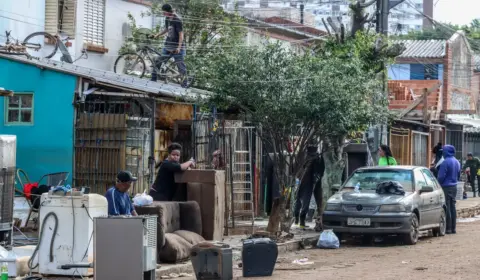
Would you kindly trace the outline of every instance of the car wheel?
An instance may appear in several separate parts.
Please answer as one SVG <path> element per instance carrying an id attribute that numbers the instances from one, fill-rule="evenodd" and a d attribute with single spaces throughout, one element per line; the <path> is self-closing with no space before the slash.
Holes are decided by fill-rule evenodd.
<path id="1" fill-rule="evenodd" d="M 432 232 L 435 237 L 444 236 L 446 232 L 446 214 L 444 209 L 442 209 L 439 223 L 439 227 L 432 230 Z"/>
<path id="2" fill-rule="evenodd" d="M 419 236 L 419 223 L 418 218 L 415 213 L 411 215 L 410 224 L 410 233 L 406 234 L 404 237 L 404 243 L 408 245 L 414 245 L 417 243 Z"/>

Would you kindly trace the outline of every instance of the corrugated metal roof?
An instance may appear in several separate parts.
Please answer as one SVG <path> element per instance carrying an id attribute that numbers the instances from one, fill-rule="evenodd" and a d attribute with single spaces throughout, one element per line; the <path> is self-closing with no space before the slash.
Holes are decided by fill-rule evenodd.
<path id="1" fill-rule="evenodd" d="M 469 115 L 465 115 L 451 114 L 452 115 L 447 115 L 447 119 L 450 123 L 464 126 L 464 130 L 465 132 L 476 133 L 480 132 L 480 119 Z"/>
<path id="2" fill-rule="evenodd" d="M 193 88 L 186 89 L 177 84 L 167 84 L 160 82 L 152 82 L 147 79 L 142 79 L 126 75 L 119 74 L 109 71 L 94 69 L 48 59 L 42 59 L 38 60 L 34 59 L 28 59 L 23 57 L 10 55 L 0 54 L 0 58 L 16 61 L 48 69 L 55 71 L 69 74 L 94 80 L 96 83 L 120 89 L 148 93 L 165 97 L 189 99 L 194 99 L 199 95 L 203 96 L 210 95 L 210 92 Z"/>
<path id="3" fill-rule="evenodd" d="M 445 56 L 446 42 L 445 40 L 398 40 L 397 43 L 403 43 L 406 48 L 406 50 L 400 55 L 397 57 L 406 58 L 442 58 Z"/>

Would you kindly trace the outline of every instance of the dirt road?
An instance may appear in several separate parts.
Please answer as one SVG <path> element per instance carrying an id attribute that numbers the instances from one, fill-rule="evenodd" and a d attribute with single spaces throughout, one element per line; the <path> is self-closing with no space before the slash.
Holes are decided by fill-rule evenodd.
<path id="1" fill-rule="evenodd" d="M 352 243 L 342 245 L 341 249 L 333 250 L 327 250 L 313 249 L 296 252 L 282 257 L 277 264 L 273 277 L 260 278 L 256 280 L 265 279 L 277 280 L 284 279 L 326 279 L 330 280 L 353 279 L 379 279 L 383 280 L 416 279 L 428 280 L 449 279 L 475 280 L 480 279 L 480 222 L 459 223 L 457 227 L 457 234 L 438 238 L 430 237 L 422 238 L 416 246 L 397 245 L 394 240 L 387 240 L 374 246 L 363 246 Z M 292 264 L 292 260 L 306 257 L 315 264 L 303 266 Z M 235 268 L 235 274 L 241 276 L 241 270 Z"/>

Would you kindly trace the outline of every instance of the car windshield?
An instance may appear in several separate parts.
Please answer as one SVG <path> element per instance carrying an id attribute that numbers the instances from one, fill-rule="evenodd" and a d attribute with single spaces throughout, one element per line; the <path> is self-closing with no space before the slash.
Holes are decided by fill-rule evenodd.
<path id="1" fill-rule="evenodd" d="M 348 188 L 354 188 L 359 182 L 360 186 L 360 191 L 375 191 L 378 184 L 387 181 L 396 181 L 400 183 L 403 187 L 405 191 L 409 192 L 413 190 L 413 175 L 411 170 L 394 170 L 369 169 L 365 170 L 360 170 L 355 172 L 344 185 L 342 189 Z"/>

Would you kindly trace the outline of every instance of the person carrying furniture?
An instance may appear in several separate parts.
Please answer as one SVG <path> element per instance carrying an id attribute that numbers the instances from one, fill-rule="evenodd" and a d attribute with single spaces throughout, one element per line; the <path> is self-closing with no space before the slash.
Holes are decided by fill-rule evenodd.
<path id="1" fill-rule="evenodd" d="M 195 166 L 193 158 L 186 162 L 182 163 L 179 162 L 181 154 L 182 146 L 177 143 L 173 143 L 168 146 L 168 157 L 160 164 L 160 168 L 158 172 L 154 183 L 150 190 L 149 194 L 153 199 L 155 201 L 172 201 L 176 192 L 176 185 L 174 177 L 175 173 L 181 172 Z"/>

